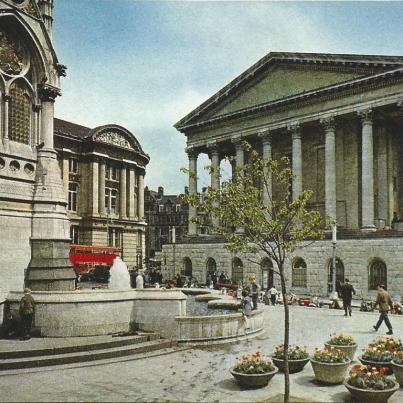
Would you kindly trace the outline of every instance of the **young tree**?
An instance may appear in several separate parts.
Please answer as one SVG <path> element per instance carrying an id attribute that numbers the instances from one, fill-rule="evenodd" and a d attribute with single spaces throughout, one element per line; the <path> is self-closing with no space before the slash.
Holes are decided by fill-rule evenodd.
<path id="1" fill-rule="evenodd" d="M 185 195 L 185 200 L 198 210 L 216 219 L 211 220 L 210 226 L 214 232 L 222 235 L 226 241 L 225 247 L 231 252 L 253 254 L 266 255 L 276 263 L 278 270 L 274 270 L 280 277 L 284 306 L 284 373 L 285 379 L 284 402 L 288 402 L 290 393 L 288 358 L 289 334 L 290 323 L 289 316 L 289 307 L 287 301 L 287 288 L 284 267 L 287 257 L 298 248 L 304 247 L 322 236 L 322 228 L 323 219 L 320 213 L 316 211 L 308 211 L 307 204 L 313 192 L 309 190 L 302 191 L 295 200 L 291 200 L 291 185 L 293 176 L 288 158 L 278 160 L 263 160 L 259 155 L 248 143 L 242 144 L 248 156 L 247 163 L 237 168 L 233 178 L 222 184 L 220 189 L 208 188 L 201 199 L 197 194 Z M 212 172 L 212 175 L 219 175 L 219 172 Z M 196 223 L 201 219 L 195 217 Z"/>

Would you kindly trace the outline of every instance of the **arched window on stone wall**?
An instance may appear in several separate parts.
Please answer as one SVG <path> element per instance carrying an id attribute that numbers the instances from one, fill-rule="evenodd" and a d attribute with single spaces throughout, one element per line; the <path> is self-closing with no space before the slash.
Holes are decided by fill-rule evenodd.
<path id="1" fill-rule="evenodd" d="M 10 89 L 9 112 L 8 110 L 9 120 L 9 127 L 8 134 L 10 140 L 26 144 L 30 144 L 31 121 L 32 111 L 32 104 L 27 86 L 22 80 L 18 80 L 13 83 Z"/>
<path id="2" fill-rule="evenodd" d="M 387 268 L 385 263 L 380 259 L 376 258 L 371 261 L 369 266 L 368 287 L 369 290 L 376 290 L 378 286 L 382 284 L 387 288 Z"/>
<path id="3" fill-rule="evenodd" d="M 266 257 L 262 259 L 260 264 L 262 276 L 261 279 L 261 284 L 263 289 L 270 289 L 273 285 L 273 264 L 271 260 L 267 257 Z"/>
<path id="4" fill-rule="evenodd" d="M 184 257 L 182 261 L 182 269 L 181 273 L 182 275 L 190 278 L 191 276 L 192 278 L 192 262 L 190 258 L 188 257 Z"/>
<path id="5" fill-rule="evenodd" d="M 306 263 L 303 258 L 298 257 L 293 260 L 292 269 L 292 287 L 301 287 L 305 288 L 307 285 L 307 267 Z"/>
<path id="6" fill-rule="evenodd" d="M 213 258 L 209 257 L 206 262 L 206 280 L 210 275 L 210 278 L 211 280 L 211 276 L 216 272 L 216 266 L 217 268 L 216 262 Z"/>
<path id="7" fill-rule="evenodd" d="M 232 261 L 232 283 L 237 284 L 242 284 L 243 282 L 243 262 L 238 258 L 234 258 Z"/>

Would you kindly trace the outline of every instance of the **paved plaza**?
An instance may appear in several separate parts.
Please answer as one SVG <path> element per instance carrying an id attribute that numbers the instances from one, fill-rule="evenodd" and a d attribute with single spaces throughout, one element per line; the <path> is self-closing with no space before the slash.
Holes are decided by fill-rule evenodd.
<path id="1" fill-rule="evenodd" d="M 232 378 L 228 370 L 242 353 L 259 351 L 266 353 L 271 353 L 275 345 L 282 342 L 283 322 L 283 310 L 281 306 L 271 307 L 260 305 L 264 311 L 266 333 L 255 339 L 221 347 L 198 349 L 179 349 L 169 350 L 170 354 L 157 355 L 149 358 L 140 358 L 100 365 L 95 363 L 87 366 L 44 368 L 35 372 L 31 370 L 12 375 L 0 373 L 0 401 L 160 401 L 247 402 L 280 401 L 283 388 L 283 374 L 277 374 L 266 388 L 252 390 L 241 390 Z M 358 353 L 378 334 L 386 334 L 386 326 L 377 333 L 370 331 L 377 318 L 377 313 L 363 313 L 354 311 L 352 317 L 344 317 L 342 311 L 299 307 L 291 307 L 291 342 L 307 346 L 310 353 L 316 346 L 321 348 L 332 332 L 342 332 L 350 334 L 357 340 L 359 347 Z M 314 380 L 312 368 L 309 363 L 301 373 L 291 375 L 291 396 L 296 397 L 295 401 L 322 402 L 339 402 L 350 401 L 350 396 L 343 385 L 325 386 L 317 384 Z M 396 338 L 401 337 L 403 330 L 403 317 L 391 316 Z M 395 402 L 403 401 L 403 391 L 399 390 L 390 401 Z M 23 343 L 37 342 L 33 340 Z"/>

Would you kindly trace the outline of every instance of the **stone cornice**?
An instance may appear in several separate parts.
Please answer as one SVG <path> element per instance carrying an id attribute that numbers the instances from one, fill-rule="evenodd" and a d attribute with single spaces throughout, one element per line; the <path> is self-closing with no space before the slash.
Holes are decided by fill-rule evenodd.
<path id="1" fill-rule="evenodd" d="M 174 127 L 183 132 L 189 129 L 202 127 L 242 117 L 246 115 L 250 115 L 264 112 L 271 109 L 275 109 L 289 106 L 291 104 L 301 105 L 319 99 L 317 98 L 332 99 L 340 97 L 340 93 L 344 92 L 351 93 L 360 93 L 372 89 L 387 86 L 394 83 L 403 81 L 403 67 L 394 70 L 380 73 L 373 75 L 344 82 L 320 88 L 262 104 L 246 108 L 208 119 L 203 121 L 181 126 L 178 124 Z"/>

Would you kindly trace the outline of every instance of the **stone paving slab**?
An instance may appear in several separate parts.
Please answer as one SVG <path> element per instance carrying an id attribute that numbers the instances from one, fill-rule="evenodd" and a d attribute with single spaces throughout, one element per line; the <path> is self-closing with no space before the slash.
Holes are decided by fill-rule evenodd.
<path id="1" fill-rule="evenodd" d="M 266 333 L 255 339 L 225 346 L 176 351 L 171 354 L 141 359 L 67 369 L 55 369 L 51 371 L 0 376 L 0 401 L 135 401 L 146 402 L 161 401 L 184 402 L 278 402 L 283 392 L 283 377 L 280 373 L 274 377 L 268 387 L 255 390 L 241 390 L 229 374 L 229 368 L 234 365 L 236 358 L 245 353 L 259 351 L 271 354 L 275 345 L 282 342 L 283 322 L 283 308 L 279 306 L 272 307 L 260 305 L 264 309 Z M 375 313 L 362 313 L 354 311 L 352 317 L 344 317 L 342 311 L 299 307 L 291 307 L 291 342 L 307 346 L 311 353 L 315 347 L 321 347 L 333 332 L 342 332 L 350 334 L 356 339 L 359 345 L 358 353 L 378 334 L 383 334 L 388 330 L 384 327 L 377 333 L 370 330 L 379 316 Z M 318 402 L 351 402 L 350 394 L 343 385 L 325 386 L 315 382 L 310 364 L 300 373 L 291 375 L 291 394 L 297 401 Z M 403 336 L 403 317 L 391 316 L 396 338 Z M 389 402 L 395 403 L 403 401 L 403 390 L 398 390 Z"/>

